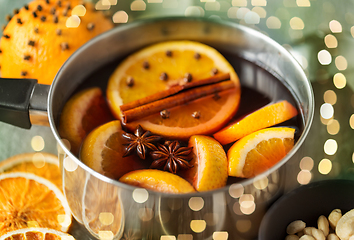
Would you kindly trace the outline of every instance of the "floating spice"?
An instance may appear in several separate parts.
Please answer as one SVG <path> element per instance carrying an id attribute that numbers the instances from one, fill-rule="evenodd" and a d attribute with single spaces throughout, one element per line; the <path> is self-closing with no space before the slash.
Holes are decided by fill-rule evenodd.
<path id="1" fill-rule="evenodd" d="M 22 20 L 19 18 L 17 18 L 17 23 L 21 25 L 23 24 Z"/>
<path id="2" fill-rule="evenodd" d="M 6 14 L 6 20 L 9 21 L 12 19 L 12 16 L 8 14 L 7 16 Z"/>
<path id="3" fill-rule="evenodd" d="M 132 77 L 128 77 L 126 81 L 126 83 L 128 87 L 132 87 L 134 84 L 134 78 Z"/>
<path id="4" fill-rule="evenodd" d="M 134 134 L 128 133 L 124 133 L 122 134 L 123 138 L 127 141 L 127 146 L 125 150 L 124 157 L 130 155 L 135 152 L 141 159 L 145 159 L 147 154 L 149 150 L 157 150 L 155 143 L 161 141 L 162 137 L 157 135 L 153 135 L 150 131 L 145 131 L 139 124 L 138 126 L 135 130 Z"/>
<path id="5" fill-rule="evenodd" d="M 39 31 L 38 27 L 35 27 L 34 30 L 35 33 L 38 33 Z"/>
<path id="6" fill-rule="evenodd" d="M 42 9 L 43 9 L 41 5 L 38 5 L 37 8 L 38 11 L 42 11 Z"/>
<path id="7" fill-rule="evenodd" d="M 213 68 L 211 71 L 212 76 L 213 75 L 216 75 L 218 73 L 218 69 L 217 68 Z"/>
<path id="8" fill-rule="evenodd" d="M 44 16 L 40 16 L 42 17 L 40 18 L 42 22 L 45 22 L 46 20 L 46 16 L 42 15 Z"/>
<path id="9" fill-rule="evenodd" d="M 183 79 L 187 84 L 187 82 L 191 82 L 192 80 L 192 75 L 190 73 L 186 73 L 184 79 Z"/>
<path id="10" fill-rule="evenodd" d="M 57 3 L 58 7 L 61 7 L 62 5 L 61 1 L 59 0 Z"/>
<path id="11" fill-rule="evenodd" d="M 87 29 L 90 31 L 92 31 L 94 29 L 95 25 L 92 23 L 88 23 L 87 25 Z"/>
<path id="12" fill-rule="evenodd" d="M 192 117 L 196 119 L 199 119 L 201 115 L 200 111 L 196 111 L 192 113 Z"/>
<path id="13" fill-rule="evenodd" d="M 62 50 L 64 51 L 70 48 L 69 47 L 69 46 L 67 42 L 64 42 L 60 44 Z"/>
<path id="14" fill-rule="evenodd" d="M 28 43 L 29 46 L 34 46 L 35 45 L 35 41 L 31 40 L 29 40 Z"/>
<path id="15" fill-rule="evenodd" d="M 10 36 L 6 34 L 2 36 L 5 38 L 8 39 L 10 38 Z"/>
<path id="16" fill-rule="evenodd" d="M 214 100 L 216 101 L 220 99 L 221 98 L 219 94 L 216 92 L 213 97 Z"/>
<path id="17" fill-rule="evenodd" d="M 19 9 L 14 9 L 13 11 L 14 15 L 18 14 L 19 13 Z"/>
<path id="18" fill-rule="evenodd" d="M 64 15 L 62 16 L 67 16 L 68 12 L 68 9 L 64 9 L 62 13 Z"/>
<path id="19" fill-rule="evenodd" d="M 169 111 L 165 109 L 166 110 L 162 110 L 160 113 L 160 116 L 164 119 L 166 119 L 170 117 L 170 112 Z"/>
<path id="20" fill-rule="evenodd" d="M 30 61 L 31 56 L 29 55 L 24 55 L 24 58 L 23 59 L 28 61 L 29 59 Z"/>
<path id="21" fill-rule="evenodd" d="M 150 67 L 150 66 L 149 62 L 145 61 L 143 63 L 143 68 L 145 69 L 149 69 Z"/>
<path id="22" fill-rule="evenodd" d="M 58 23 L 58 16 L 55 15 L 53 18 L 53 22 L 56 23 Z"/>
<path id="23" fill-rule="evenodd" d="M 168 76 L 166 72 L 164 72 L 160 74 L 160 80 L 166 81 L 168 78 Z"/>
<path id="24" fill-rule="evenodd" d="M 38 16 L 36 12 L 34 11 L 33 10 L 32 14 L 34 18 L 37 18 Z"/>
<path id="25" fill-rule="evenodd" d="M 56 33 L 59 37 L 62 33 L 62 30 L 61 29 L 58 29 L 57 28 Z"/>
<path id="26" fill-rule="evenodd" d="M 45 1 L 47 2 L 45 3 L 50 4 L 50 1 L 48 0 Z"/>
<path id="27" fill-rule="evenodd" d="M 56 8 L 54 7 L 52 7 L 50 11 L 50 12 L 53 16 L 56 12 Z"/>
<path id="28" fill-rule="evenodd" d="M 190 163 L 193 157 L 191 154 L 193 149 L 192 147 L 182 147 L 179 141 L 166 141 L 165 145 L 158 145 L 158 148 L 151 153 L 152 158 L 154 159 L 152 164 L 151 164 L 150 168 L 163 168 L 163 170 L 168 171 L 175 174 L 181 169 L 187 169 L 193 167 Z"/>
<path id="29" fill-rule="evenodd" d="M 26 10 L 29 10 L 29 8 L 28 4 L 25 4 L 24 7 Z"/>
<path id="30" fill-rule="evenodd" d="M 172 51 L 171 50 L 167 50 L 166 52 L 166 56 L 171 57 L 172 57 Z"/>
<path id="31" fill-rule="evenodd" d="M 201 56 L 199 53 L 195 53 L 194 56 L 195 59 L 198 60 L 202 57 Z"/>
<path id="32" fill-rule="evenodd" d="M 21 71 L 21 76 L 26 76 L 28 74 L 27 71 Z"/>

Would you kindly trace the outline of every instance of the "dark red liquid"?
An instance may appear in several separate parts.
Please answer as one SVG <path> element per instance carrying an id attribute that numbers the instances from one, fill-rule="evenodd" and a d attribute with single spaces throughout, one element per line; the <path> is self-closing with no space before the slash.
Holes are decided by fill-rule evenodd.
<path id="1" fill-rule="evenodd" d="M 286 100 L 294 106 L 295 106 L 300 114 L 289 120 L 276 126 L 286 126 L 295 128 L 295 143 L 303 131 L 304 123 L 303 117 L 300 110 L 299 105 L 291 91 L 285 86 L 285 82 L 280 80 L 269 72 L 256 65 L 237 56 L 226 53 L 222 53 L 225 56 L 235 69 L 241 82 L 241 99 L 239 108 L 236 114 L 231 121 L 232 121 L 248 114 L 270 103 L 282 100 Z M 89 87 L 100 87 L 104 93 L 105 93 L 108 80 L 110 76 L 116 68 L 121 60 L 121 59 L 110 63 L 91 74 L 77 90 L 75 93 Z M 237 178 L 229 177 L 229 184 L 239 181 Z M 226 153 L 233 143 L 224 146 Z"/>

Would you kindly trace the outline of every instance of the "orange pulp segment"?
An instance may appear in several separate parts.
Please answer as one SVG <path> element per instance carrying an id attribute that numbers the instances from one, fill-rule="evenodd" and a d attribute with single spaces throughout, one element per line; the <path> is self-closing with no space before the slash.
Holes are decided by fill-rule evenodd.
<path id="1" fill-rule="evenodd" d="M 95 87 L 93 88 L 85 89 L 73 95 L 65 105 L 62 111 L 60 119 L 59 128 L 59 133 L 62 138 L 68 140 L 71 146 L 71 150 L 76 156 L 78 153 L 83 140 L 89 132 L 98 126 L 112 120 L 112 117 L 108 107 L 105 99 L 100 88 Z"/>
<path id="2" fill-rule="evenodd" d="M 224 128 L 213 135 L 220 143 L 224 145 L 235 141 L 249 134 L 258 130 L 273 126 L 288 120 L 296 116 L 298 113 L 295 107 L 287 101 L 283 100 L 275 103 L 269 104 L 258 110 L 253 112 L 237 121 L 230 124 Z"/>
<path id="3" fill-rule="evenodd" d="M 193 158 L 190 163 L 193 167 L 189 169 L 181 171 L 181 176 L 192 184 L 197 191 L 205 191 L 217 189 L 225 186 L 227 181 L 228 175 L 228 162 L 226 154 L 221 144 L 214 139 L 208 136 L 199 135 L 195 135 L 190 138 L 189 143 L 189 147 L 193 147 Z"/>
<path id="4" fill-rule="evenodd" d="M 167 172 L 159 170 L 151 169 L 145 169 L 141 170 L 138 170 L 130 172 L 121 177 L 119 180 L 124 183 L 138 187 L 144 188 L 155 191 L 166 193 L 186 193 L 195 192 L 195 190 L 191 184 L 187 181 L 180 177 L 174 174 Z"/>
<path id="5" fill-rule="evenodd" d="M 143 98 L 167 89 L 177 84 L 185 84 L 188 73 L 192 82 L 208 78 L 214 74 L 221 74 L 230 73 L 230 78 L 235 84 L 235 88 L 221 93 L 215 96 L 202 98 L 174 108 L 168 109 L 170 113 L 168 118 L 163 118 L 158 114 L 154 114 L 133 122 L 126 124 L 130 130 L 134 130 L 139 124 L 145 129 L 157 134 L 170 138 L 177 139 L 188 139 L 190 136 L 198 134 L 209 134 L 221 128 L 224 124 L 230 120 L 237 110 L 240 99 L 240 85 L 238 77 L 230 63 L 215 49 L 202 43 L 190 41 L 167 41 L 147 47 L 131 55 L 121 63 L 110 77 L 107 88 L 107 97 L 109 105 L 113 113 L 117 118 L 122 119 L 122 114 L 120 110 L 121 105 L 127 103 Z M 196 113 L 199 117 L 193 117 Z M 165 78 L 161 78 L 162 74 Z M 129 80 L 132 84 L 128 84 Z"/>
<path id="6" fill-rule="evenodd" d="M 122 130 L 120 121 L 116 120 L 117 121 L 112 121 L 100 126 L 92 131 L 84 140 L 80 154 L 81 161 L 94 170 L 110 178 L 117 179 L 126 173 L 136 169 L 140 169 L 145 167 L 143 160 L 134 155 L 123 157 L 125 148 L 123 144 L 124 142 L 122 135 L 123 131 Z"/>
<path id="7" fill-rule="evenodd" d="M 61 231 L 67 232 L 71 223 L 71 213 L 67 202 L 62 192 L 51 182 L 45 179 L 30 173 L 17 172 L 15 173 L 5 173 L 0 175 L 0 203 L 0 236 L 7 232 L 23 228 L 32 227 L 41 227 L 50 228 Z"/>
<path id="8" fill-rule="evenodd" d="M 282 159 L 292 148 L 294 144 L 294 137 L 295 129 L 286 127 L 274 127 L 260 130 L 240 139 L 232 145 L 227 154 L 228 158 L 228 172 L 229 176 L 248 178 L 253 177 L 270 168 Z"/>

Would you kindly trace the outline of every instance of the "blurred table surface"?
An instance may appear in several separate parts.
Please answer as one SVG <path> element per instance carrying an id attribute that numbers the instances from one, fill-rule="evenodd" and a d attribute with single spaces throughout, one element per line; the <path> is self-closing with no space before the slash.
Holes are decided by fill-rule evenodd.
<path id="1" fill-rule="evenodd" d="M 113 14 L 119 11 L 124 11 L 127 17 L 125 20 L 115 19 L 115 21 L 134 21 L 135 19 L 169 15 L 196 16 L 211 18 L 220 18 L 250 26 L 271 37 L 288 49 L 303 67 L 312 84 L 315 96 L 315 114 L 313 124 L 308 137 L 301 149 L 302 157 L 295 163 L 291 175 L 287 177 L 289 189 L 314 181 L 332 178 L 339 178 L 354 179 L 354 81 L 353 77 L 354 39 L 354 12 L 352 12 L 354 1 L 345 1 L 329 0 L 325 1 L 311 0 L 275 0 L 269 1 L 263 0 L 191 1 L 173 0 L 155 1 L 149 0 L 143 1 L 110 1 L 113 5 L 103 8 Z M 0 123 L 0 161 L 18 153 L 38 151 L 50 152 L 56 154 L 56 142 L 49 127 L 34 126 L 29 130 L 20 129 L 5 123 Z M 6 24 L 6 15 L 13 15 L 13 9 L 22 7 L 29 0 L 0 0 L 0 25 Z M 97 7 L 103 9 L 99 2 Z"/>

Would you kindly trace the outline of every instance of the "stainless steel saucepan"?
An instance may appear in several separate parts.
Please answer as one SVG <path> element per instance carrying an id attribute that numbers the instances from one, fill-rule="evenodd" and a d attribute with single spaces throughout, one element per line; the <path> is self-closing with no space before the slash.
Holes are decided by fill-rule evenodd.
<path id="1" fill-rule="evenodd" d="M 59 156 L 63 179 L 63 189 L 74 216 L 82 228 L 93 237 L 104 239 L 119 239 L 124 236 L 135 236 L 139 239 L 204 239 L 254 239 L 257 235 L 259 224 L 267 208 L 274 200 L 282 194 L 286 171 L 287 162 L 292 159 L 301 157 L 300 147 L 303 143 L 310 129 L 314 112 L 314 100 L 311 86 L 302 69 L 289 52 L 268 37 L 257 31 L 231 22 L 185 17 L 181 18 L 164 18 L 139 21 L 120 26 L 95 38 L 76 51 L 65 63 L 59 71 L 50 87 L 36 84 L 34 80 L 28 80 L 0 81 L 0 102 L 6 103 L 0 109 L 0 115 L 4 121 L 30 128 L 31 120 L 36 122 L 39 116 L 48 118 L 50 126 L 59 146 Z M 280 80 L 293 95 L 299 106 L 303 123 L 303 130 L 294 147 L 286 157 L 273 167 L 257 177 L 244 180 L 214 191 L 180 195 L 164 194 L 129 186 L 106 177 L 90 169 L 71 153 L 59 135 L 58 123 L 63 106 L 78 86 L 98 70 L 125 57 L 129 54 L 145 46 L 167 40 L 192 40 L 202 42 L 214 47 L 220 51 L 246 60 L 235 66 L 236 70 L 243 85 L 252 87 L 267 94 L 282 94 L 262 79 L 262 71 L 266 71 Z M 110 70 L 99 70 L 103 77 L 98 77 L 99 81 L 106 81 Z M 4 85 L 16 89 L 17 94 L 7 94 Z M 28 86 L 19 87 L 22 81 Z"/>

